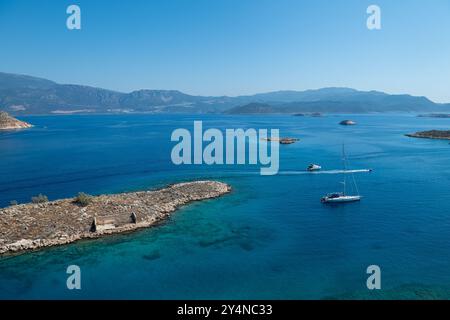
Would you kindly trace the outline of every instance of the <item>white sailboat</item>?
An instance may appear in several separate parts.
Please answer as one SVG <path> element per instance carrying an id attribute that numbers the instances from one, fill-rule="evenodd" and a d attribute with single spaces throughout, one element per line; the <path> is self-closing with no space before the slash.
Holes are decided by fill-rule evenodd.
<path id="1" fill-rule="evenodd" d="M 347 160 L 345 152 L 345 148 L 343 144 L 342 150 L 343 170 L 343 177 L 345 179 L 341 182 L 343 185 L 343 192 L 338 192 L 329 194 L 321 198 L 321 203 L 343 203 L 360 201 L 362 197 L 359 194 L 355 178 L 354 177 L 353 172 L 351 173 L 352 179 L 353 184 L 357 194 L 355 195 L 349 195 L 346 193 L 347 185 L 346 177 L 347 173 Z"/>

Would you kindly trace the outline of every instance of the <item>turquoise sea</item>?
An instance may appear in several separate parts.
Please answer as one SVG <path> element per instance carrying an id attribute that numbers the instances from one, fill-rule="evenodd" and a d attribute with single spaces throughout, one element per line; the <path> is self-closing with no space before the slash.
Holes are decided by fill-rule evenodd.
<path id="1" fill-rule="evenodd" d="M 10 201 L 29 202 L 30 197 L 43 192 L 51 199 L 70 197 L 81 191 L 96 194 L 152 189 L 175 182 L 199 179 L 215 179 L 232 184 L 233 192 L 222 198 L 193 204 L 183 208 L 160 226 L 128 234 L 52 248 L 36 252 L 0 258 L 0 298 L 5 299 L 260 299 L 341 299 L 450 298 L 450 144 L 446 141 L 407 138 L 403 134 L 424 130 L 450 128 L 450 119 L 419 118 L 414 115 L 331 115 L 319 118 L 283 116 L 169 115 L 32 116 L 24 118 L 36 126 L 31 130 L 0 133 L 0 207 L 7 206 Z M 205 128 L 279 128 L 281 135 L 301 138 L 297 144 L 280 146 L 280 174 L 273 176 L 259 176 L 259 166 L 174 166 L 170 160 L 172 130 L 179 128 L 192 129 L 194 120 L 202 120 Z M 327 170 L 341 169 L 341 143 L 345 143 L 351 169 L 373 168 L 373 172 L 355 174 L 363 198 L 362 202 L 329 207 L 320 203 L 320 196 L 340 189 L 341 176 L 332 173 L 307 174 L 303 171 L 309 163 L 319 163 Z M 366 287 L 366 267 L 375 264 L 381 267 L 382 291 L 370 292 Z M 80 266 L 82 273 L 82 289 L 70 291 L 66 287 L 66 267 L 74 264 Z M 338 122 L 346 118 L 356 119 L 358 126 L 339 126 Z"/>

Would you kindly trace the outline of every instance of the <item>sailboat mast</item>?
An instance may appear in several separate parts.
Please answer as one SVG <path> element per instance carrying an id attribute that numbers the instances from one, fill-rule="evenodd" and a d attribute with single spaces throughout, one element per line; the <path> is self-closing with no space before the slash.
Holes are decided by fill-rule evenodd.
<path id="1" fill-rule="evenodd" d="M 347 160 L 345 152 L 345 148 L 344 143 L 342 149 L 343 154 L 344 172 L 344 196 L 345 194 L 345 190 L 346 182 L 345 177 L 347 173 Z M 356 181 L 353 171 L 351 171 L 351 172 L 353 183 L 354 188 L 358 196 L 359 196 L 359 190 Z"/>
<path id="2" fill-rule="evenodd" d="M 347 167 L 346 162 L 345 147 L 343 143 L 342 148 L 342 152 L 343 170 L 343 186 L 344 184 L 343 192 L 344 197 L 346 193 L 346 175 Z"/>

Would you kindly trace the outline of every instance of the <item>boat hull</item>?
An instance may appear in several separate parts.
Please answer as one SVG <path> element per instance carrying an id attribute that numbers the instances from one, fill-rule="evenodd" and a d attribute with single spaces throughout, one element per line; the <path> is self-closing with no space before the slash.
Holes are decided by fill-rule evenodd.
<path id="1" fill-rule="evenodd" d="M 307 171 L 312 172 L 316 171 L 320 171 L 322 168 L 321 166 L 317 165 L 310 165 L 307 169 Z"/>
<path id="2" fill-rule="evenodd" d="M 340 196 L 342 197 L 330 198 L 326 197 L 322 198 L 322 202 L 325 203 L 341 203 L 356 202 L 361 200 L 361 196 Z"/>

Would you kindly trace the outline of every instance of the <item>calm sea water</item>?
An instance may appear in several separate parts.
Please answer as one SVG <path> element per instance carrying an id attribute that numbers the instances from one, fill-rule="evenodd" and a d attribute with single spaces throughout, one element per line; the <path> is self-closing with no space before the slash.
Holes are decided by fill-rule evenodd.
<path id="1" fill-rule="evenodd" d="M 321 118 L 282 116 L 247 116 L 123 115 L 117 116 L 47 116 L 25 118 L 37 127 L 28 131 L 0 133 L 0 206 L 7 206 L 10 201 L 28 202 L 31 196 L 42 193 L 53 199 L 71 197 L 81 191 L 96 194 L 152 189 L 174 182 L 206 178 L 219 180 L 232 184 L 233 192 L 225 197 L 184 207 L 160 226 L 130 234 L 77 243 L 21 255 L 0 258 L 0 298 L 57 299 L 101 298 L 178 299 L 222 298 L 229 299 L 413 298 L 449 297 L 450 273 L 450 146 L 448 142 L 407 138 L 404 133 L 430 129 L 448 129 L 450 120 L 420 118 L 410 115 L 352 115 L 359 125 L 351 127 L 338 126 L 337 122 L 349 116 L 329 116 Z M 280 175 L 260 177 L 258 166 L 213 167 L 195 166 L 174 166 L 170 160 L 170 133 L 176 128 L 192 128 L 194 120 L 204 120 L 204 127 L 227 128 L 280 128 L 282 136 L 300 137 L 300 143 L 280 147 Z M 322 205 L 319 198 L 326 193 L 339 190 L 341 177 L 334 174 L 306 174 L 301 172 L 310 162 L 319 163 L 326 169 L 340 169 L 341 145 L 345 141 L 351 169 L 373 168 L 374 172 L 355 174 L 364 201 L 335 207 Z M 366 267 L 373 264 L 380 265 L 382 272 L 382 292 L 369 292 L 366 288 Z M 73 264 L 80 265 L 82 272 L 82 291 L 66 290 L 66 267 Z"/>

